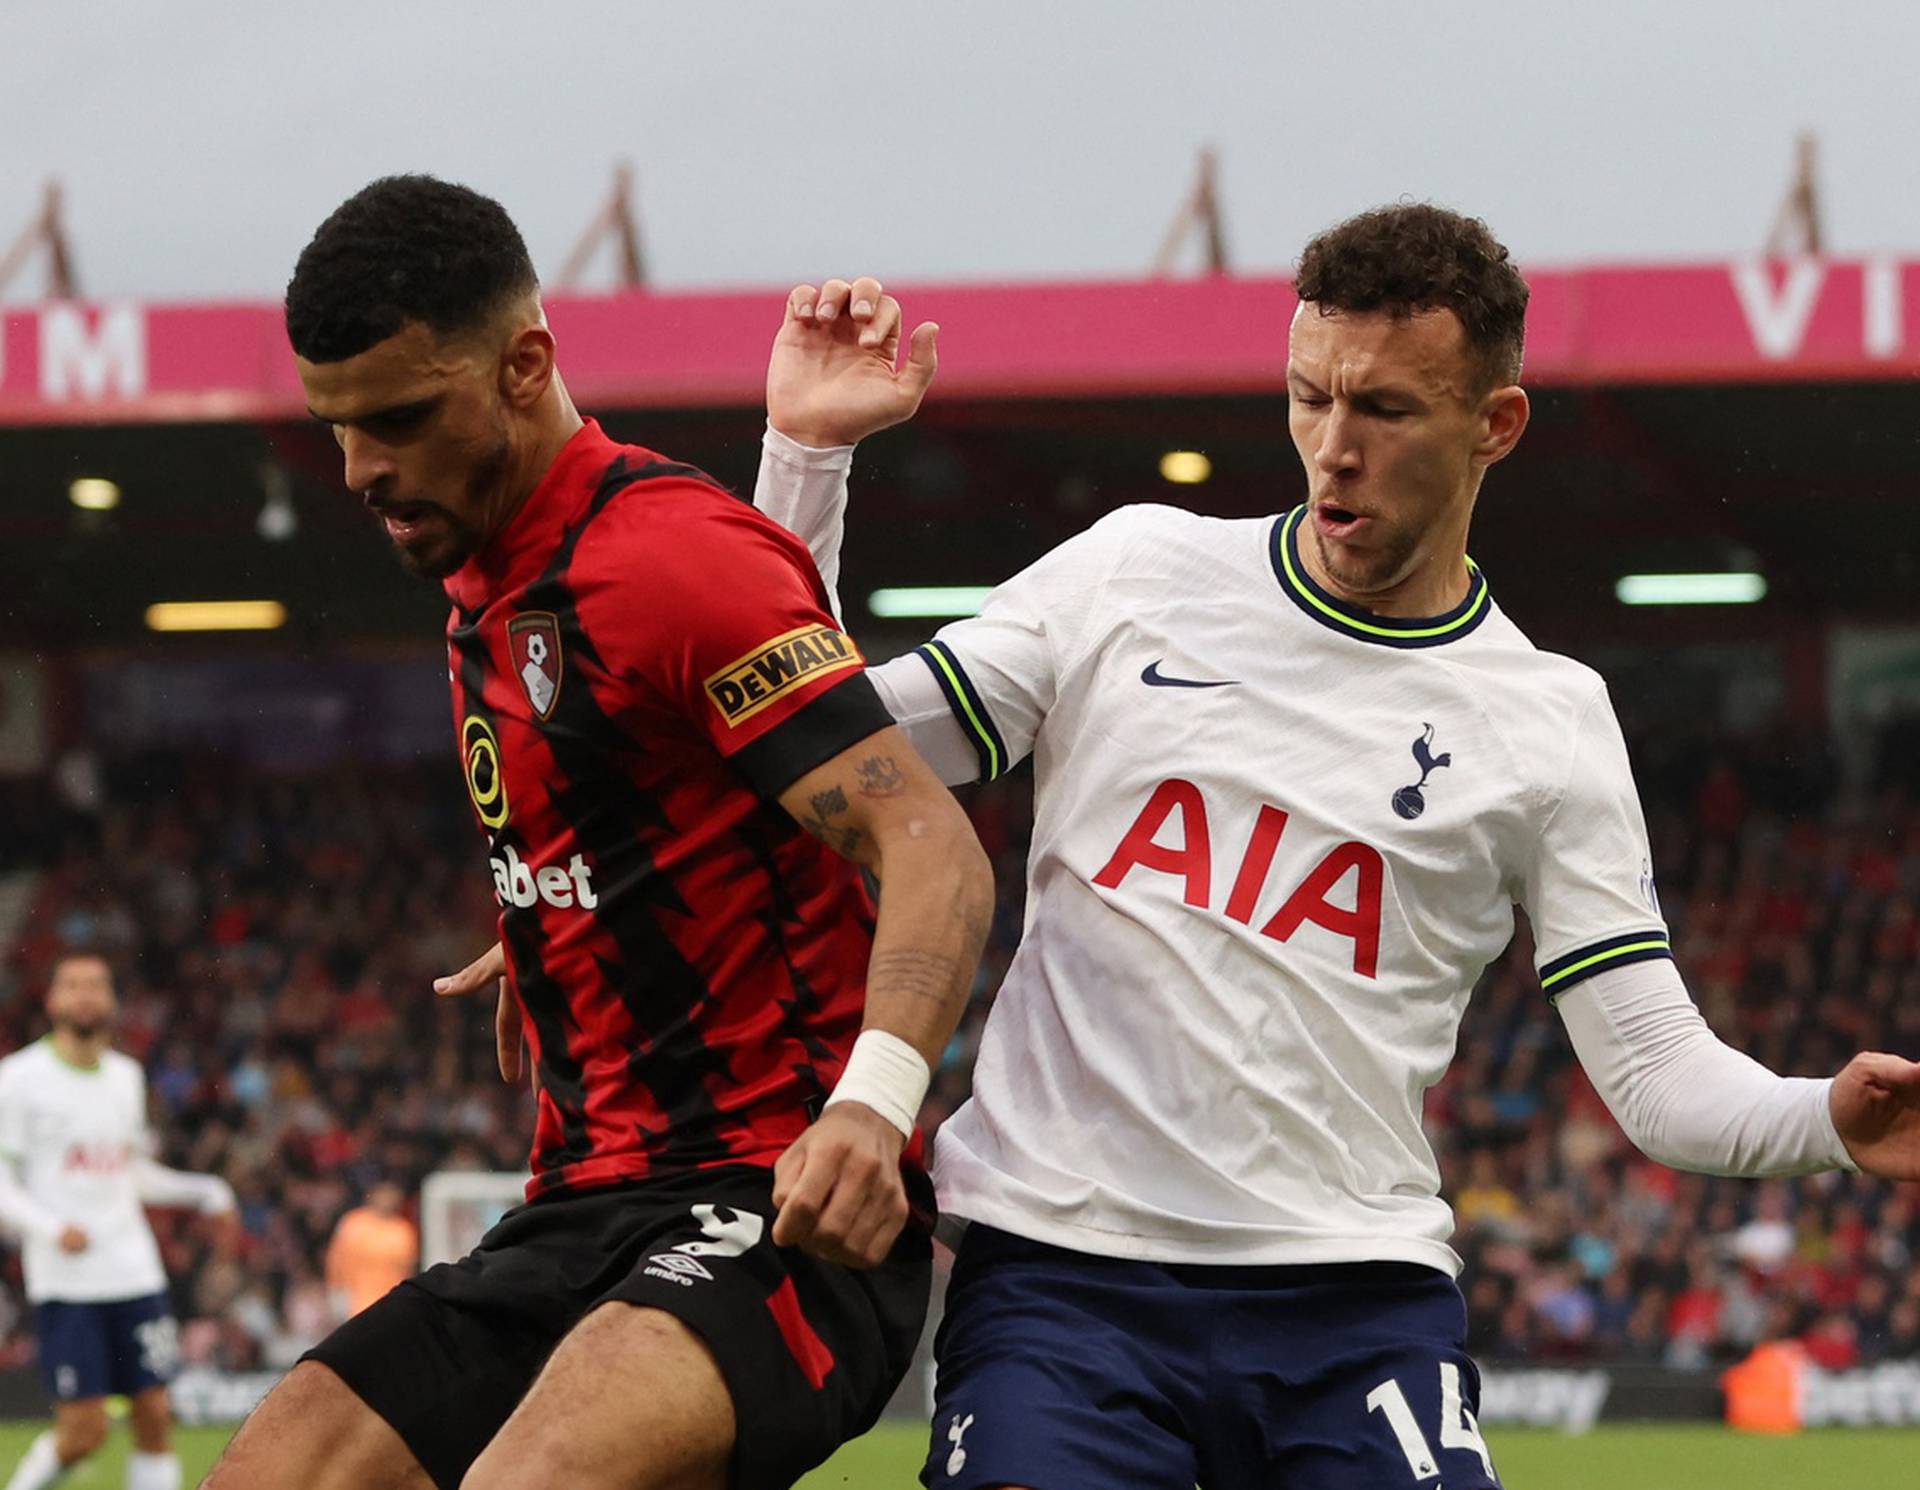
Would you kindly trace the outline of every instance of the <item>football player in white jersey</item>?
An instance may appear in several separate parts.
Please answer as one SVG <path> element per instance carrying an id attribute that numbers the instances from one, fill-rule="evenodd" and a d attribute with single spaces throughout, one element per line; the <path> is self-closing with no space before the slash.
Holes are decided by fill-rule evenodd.
<path id="1" fill-rule="evenodd" d="M 1498 1484 L 1473 1416 L 1477 1395 L 1438 1168 L 1421 1128 L 1421 1095 L 1447 1068 L 1470 990 L 1528 910 L 1541 984 L 1608 1105 L 1640 1148 L 1674 1167 L 1757 1177 L 1854 1167 L 1899 1180 L 1920 1177 L 1920 1065 L 1863 1053 L 1832 1080 L 1782 1079 L 1718 1041 L 1694 1008 L 1672 960 L 1627 754 L 1602 679 L 1578 662 L 1537 650 L 1498 607 L 1466 547 L 1483 475 L 1514 448 L 1529 419 L 1520 374 L 1527 286 L 1483 224 L 1431 206 L 1392 206 L 1333 227 L 1304 251 L 1289 350 L 1289 427 L 1308 479 L 1305 505 L 1267 520 L 1223 520 L 1152 505 L 1118 510 L 996 590 L 981 612 L 870 675 L 920 751 L 952 783 L 991 778 L 1033 753 L 1036 808 L 1023 939 L 986 1025 L 969 1100 L 937 1135 L 935 1170 L 943 1212 L 967 1221 L 942 1333 L 929 1487 L 1357 1489 Z M 823 450 L 773 421 L 757 500 L 808 539 L 830 584 L 836 580 L 847 450 Z M 789 317 L 831 335 L 847 289 L 795 290 Z"/>
<path id="2" fill-rule="evenodd" d="M 1337 225 L 1304 251 L 1289 356 L 1289 427 L 1309 483 L 1305 505 L 1264 520 L 1223 520 L 1150 505 L 1115 512 L 995 590 L 981 613 L 868 674 L 922 755 L 951 785 L 994 777 L 1033 754 L 1036 808 L 1023 939 L 987 1021 L 969 1102 L 940 1130 L 934 1154 L 942 1211 L 968 1224 L 947 1301 L 927 1485 L 955 1490 L 1240 1490 L 1498 1486 L 1474 1413 L 1478 1395 L 1438 1168 L 1420 1126 L 1421 1097 L 1449 1065 L 1469 991 L 1528 910 L 1542 984 L 1604 1099 L 1640 1148 L 1674 1167 L 1755 1176 L 1851 1167 L 1902 1180 L 1920 1177 L 1920 1066 L 1887 1054 L 1859 1055 L 1834 1080 L 1781 1079 L 1718 1041 L 1696 1011 L 1672 962 L 1629 761 L 1601 678 L 1577 662 L 1538 651 L 1500 610 L 1466 548 L 1481 479 L 1523 435 L 1524 282 L 1483 224 L 1434 207 L 1397 205 Z M 806 416 L 832 402 L 836 367 L 892 345 L 900 311 L 871 280 L 795 289 L 775 353 L 758 504 L 806 538 L 830 587 L 836 583 L 851 446 L 829 447 Z M 439 985 L 444 994 L 488 987 L 500 968 L 494 952 Z"/>
<path id="3" fill-rule="evenodd" d="M 159 1253 L 142 1205 L 192 1207 L 206 1214 L 232 1213 L 235 1196 L 224 1179 L 165 1169 L 150 1158 L 145 1074 L 137 1061 L 110 1048 L 116 999 L 108 963 L 93 954 L 68 954 L 55 965 L 45 1003 L 51 1027 L 48 1036 L 0 1060 L 0 1220 L 20 1239 L 27 1294 L 34 1309 L 42 1377 L 55 1406 L 53 1429 L 37 1437 L 6 1483 L 6 1490 L 41 1490 L 100 1447 L 107 1434 L 106 1397 L 128 1396 L 134 1445 L 126 1475 L 127 1490 L 179 1490 L 182 1471 L 169 1443 L 170 1414 L 166 1387 L 178 1350 Z"/>

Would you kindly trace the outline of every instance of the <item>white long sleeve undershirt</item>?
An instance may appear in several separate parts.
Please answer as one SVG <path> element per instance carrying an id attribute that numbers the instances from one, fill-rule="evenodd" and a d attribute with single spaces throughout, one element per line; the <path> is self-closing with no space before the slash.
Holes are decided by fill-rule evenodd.
<path id="1" fill-rule="evenodd" d="M 1561 997 L 1557 1005 L 1577 1055 L 1608 1107 L 1633 1142 L 1652 1158 L 1674 1167 L 1710 1173 L 1757 1177 L 1856 1168 L 1834 1128 L 1829 1107 L 1830 1079 L 1782 1078 L 1719 1040 L 1707 1026 L 1672 962 L 1652 960 L 1596 975 Z M 807 542 L 839 614 L 837 588 L 853 447 L 803 447 L 769 427 L 765 436 L 755 505 Z M 931 669 L 910 653 L 868 670 L 879 696 L 918 751 L 947 785 L 977 780 L 979 756 L 957 723 Z"/>
<path id="2" fill-rule="evenodd" d="M 136 1190 L 142 1203 L 160 1207 L 192 1208 L 204 1214 L 218 1214 L 233 1210 L 236 1204 L 234 1192 L 228 1182 L 220 1176 L 189 1173 L 166 1167 L 149 1158 L 137 1157 L 132 1162 Z"/>
<path id="3" fill-rule="evenodd" d="M 1648 1156 L 1672 1167 L 1714 1174 L 1757 1177 L 1857 1168 L 1834 1127 L 1829 1100 L 1832 1079 L 1781 1077 L 1720 1041 L 1705 1022 L 1672 962 L 1661 960 L 1630 965 L 1593 976 L 1556 1001 L 1576 1054 L 1608 1108 L 1631 1140 Z"/>
<path id="4" fill-rule="evenodd" d="M 131 1163 L 137 1196 L 143 1204 L 194 1209 L 204 1214 L 218 1214 L 234 1209 L 237 1202 L 229 1182 L 218 1176 L 193 1174 L 168 1168 L 148 1158 L 136 1157 Z M 0 1159 L 0 1221 L 20 1235 L 49 1241 L 57 1239 L 70 1223 L 31 1195 L 21 1183 L 12 1162 Z"/>
<path id="5" fill-rule="evenodd" d="M 843 619 L 837 591 L 848 489 L 854 446 L 813 447 L 801 445 L 768 425 L 762 439 L 763 452 L 755 488 L 754 505 L 806 542 L 828 592 L 835 620 Z"/>
<path id="6" fill-rule="evenodd" d="M 67 1226 L 66 1221 L 31 1195 L 21 1182 L 13 1160 L 0 1157 L 0 1222 L 22 1237 L 48 1241 L 56 1240 Z"/>
<path id="7" fill-rule="evenodd" d="M 798 444 L 769 426 L 763 438 L 763 455 L 755 491 L 755 506 L 807 543 L 827 589 L 835 618 L 842 617 L 837 589 L 853 446 L 815 448 Z M 947 786 L 976 782 L 980 773 L 979 755 L 958 723 L 931 669 L 918 656 L 907 654 L 868 668 L 868 676 L 882 701 L 920 755 Z"/>

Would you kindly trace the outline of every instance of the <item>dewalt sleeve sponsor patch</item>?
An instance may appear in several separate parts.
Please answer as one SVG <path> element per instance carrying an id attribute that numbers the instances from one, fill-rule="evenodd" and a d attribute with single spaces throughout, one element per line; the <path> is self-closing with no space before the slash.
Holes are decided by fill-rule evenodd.
<path id="1" fill-rule="evenodd" d="M 863 658 L 850 638 L 830 625 L 814 623 L 775 637 L 706 679 L 705 689 L 730 727 L 737 726 L 819 676 L 863 665 Z"/>

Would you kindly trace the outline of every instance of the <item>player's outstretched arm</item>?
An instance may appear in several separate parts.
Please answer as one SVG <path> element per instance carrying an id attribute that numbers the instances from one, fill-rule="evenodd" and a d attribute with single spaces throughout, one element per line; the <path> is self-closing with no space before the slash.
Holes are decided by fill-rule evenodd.
<path id="1" fill-rule="evenodd" d="M 776 1244 L 801 1246 L 832 1261 L 870 1267 L 885 1259 L 908 1214 L 898 1163 L 929 1079 L 965 1008 L 993 908 L 991 867 L 963 813 L 898 729 L 888 727 L 799 778 L 779 799 L 800 824 L 842 855 L 872 870 L 880 882 L 879 916 L 869 968 L 864 1027 L 851 1062 L 820 1120 L 783 1155 L 775 1169 Z"/>
<path id="2" fill-rule="evenodd" d="M 1622 1128 L 1645 1154 L 1678 1169 L 1752 1177 L 1855 1168 L 1877 1144 L 1914 1147 L 1915 1112 L 1901 1113 L 1902 1093 L 1889 1069 L 1869 1066 L 1846 1077 L 1844 1092 L 1831 1080 L 1780 1076 L 1717 1038 L 1695 1005 L 1676 966 L 1653 886 L 1651 852 L 1623 737 L 1604 688 L 1592 689 L 1567 737 L 1561 798 L 1548 809 L 1520 873 L 1544 990 L 1552 996 L 1583 1067 Z"/>
<path id="3" fill-rule="evenodd" d="M 221 1176 L 186 1172 L 169 1168 L 149 1158 L 139 1157 L 134 1160 L 132 1166 L 137 1194 L 143 1204 L 164 1208 L 173 1207 L 195 1209 L 208 1216 L 236 1211 L 237 1201 L 231 1185 Z"/>
<path id="4" fill-rule="evenodd" d="M 917 326 L 907 361 L 897 368 L 901 307 L 872 279 L 794 288 L 769 366 L 768 423 L 754 504 L 806 543 L 839 617 L 838 583 L 853 443 L 912 415 L 934 377 L 936 325 Z M 1062 547 L 994 592 L 985 614 L 946 630 L 921 650 L 867 670 L 882 703 L 942 781 L 953 786 L 1002 775 L 1031 749 L 1034 733 L 1052 700 L 1055 645 L 1047 626 L 1079 611 L 1076 600 L 1102 577 L 1118 531 L 1104 524 Z"/>
<path id="5" fill-rule="evenodd" d="M 836 619 L 842 614 L 838 590 L 853 447 L 860 439 L 912 416 L 935 376 L 937 327 L 929 322 L 915 328 L 905 365 L 897 365 L 902 318 L 899 303 L 872 278 L 795 287 L 769 362 L 768 422 L 753 504 L 805 542 L 823 581 Z M 975 750 L 954 718 L 937 680 L 917 660 L 897 658 L 868 672 L 885 706 L 941 780 L 953 786 L 974 781 L 980 773 Z"/>
<path id="6" fill-rule="evenodd" d="M 1628 1137 L 1648 1156 L 1678 1169 L 1750 1177 L 1787 1175 L 1858 1166 L 1892 1177 L 1909 1178 L 1920 1172 L 1920 1069 L 1890 1056 L 1861 1056 L 1837 1081 L 1780 1076 L 1719 1040 L 1705 1022 L 1672 961 L 1661 959 L 1599 973 L 1562 995 L 1556 1003 L 1581 1064 Z"/>
<path id="7" fill-rule="evenodd" d="M 937 366 L 937 326 L 928 322 L 914 329 L 905 365 L 898 365 L 902 313 L 899 305 L 874 279 L 831 280 L 819 288 L 802 284 L 791 291 L 770 358 L 767 389 L 768 426 L 753 504 L 806 542 L 839 618 L 839 565 L 853 447 L 860 439 L 912 417 L 930 386 Z"/>

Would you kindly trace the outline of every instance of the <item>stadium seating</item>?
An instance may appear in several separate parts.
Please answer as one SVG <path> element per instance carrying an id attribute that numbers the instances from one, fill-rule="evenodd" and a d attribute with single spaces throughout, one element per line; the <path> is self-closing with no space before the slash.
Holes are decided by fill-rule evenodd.
<path id="1" fill-rule="evenodd" d="M 4 1048 L 36 1034 L 38 979 L 56 948 L 87 945 L 113 953 L 123 980 L 122 1046 L 146 1061 L 168 1162 L 228 1175 L 242 1199 L 244 1230 L 229 1243 L 187 1217 L 160 1218 L 189 1358 L 232 1368 L 286 1364 L 330 1324 L 320 1262 L 333 1222 L 380 1176 L 416 1187 L 435 1168 L 521 1168 L 532 1109 L 494 1073 L 490 1004 L 436 1000 L 428 983 L 483 945 L 492 908 L 464 798 L 445 764 L 284 777 L 193 752 L 110 762 L 98 812 L 55 809 L 50 795 L 23 793 L 11 859 L 43 870 L 38 901 L 4 971 Z M 1911 1191 L 1844 1175 L 1762 1184 L 1675 1174 L 1638 1156 L 1584 1079 L 1533 976 L 1525 933 L 1478 990 L 1452 1071 L 1429 1096 L 1428 1119 L 1460 1217 L 1473 1348 L 1486 1361 L 1636 1360 L 1697 1367 L 1737 1359 L 1760 1339 L 1796 1338 L 1824 1365 L 1920 1357 L 1920 1217 Z M 1920 1049 L 1920 808 L 1903 785 L 1846 796 L 1820 750 L 1750 756 L 1726 741 L 1670 747 L 1646 738 L 1635 747 L 1674 942 L 1693 993 L 1720 1034 L 1784 1073 L 1828 1074 L 1856 1048 Z M 930 1092 L 923 1119 L 935 1126 L 963 1099 L 977 1033 L 1018 938 L 1029 811 L 1025 781 L 970 791 L 967 804 L 998 872 L 1000 900 L 974 1003 Z M 16 1271 L 0 1316 L 0 1365 L 28 1353 Z"/>

